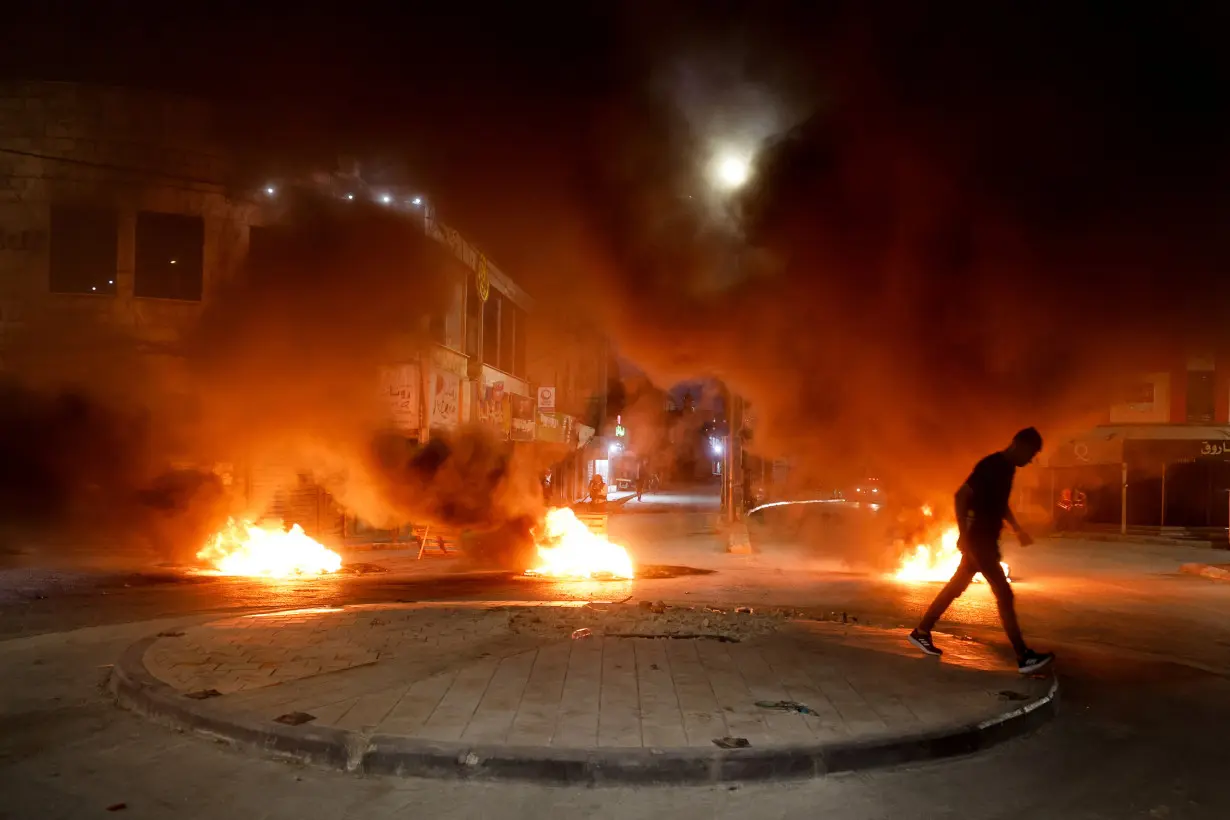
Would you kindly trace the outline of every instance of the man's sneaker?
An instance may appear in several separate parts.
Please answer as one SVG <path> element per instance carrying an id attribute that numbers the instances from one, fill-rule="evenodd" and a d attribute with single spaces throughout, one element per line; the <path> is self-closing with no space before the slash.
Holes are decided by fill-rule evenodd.
<path id="1" fill-rule="evenodd" d="M 1043 669 L 1053 662 L 1055 657 L 1053 653 L 1039 653 L 1032 650 L 1027 650 L 1019 659 L 1018 666 L 1020 674 L 1031 674 Z"/>
<path id="2" fill-rule="evenodd" d="M 942 655 L 942 650 L 935 646 L 932 640 L 929 632 L 923 632 L 918 629 L 914 629 L 908 637 L 908 641 L 926 654 L 934 656 L 938 656 Z"/>

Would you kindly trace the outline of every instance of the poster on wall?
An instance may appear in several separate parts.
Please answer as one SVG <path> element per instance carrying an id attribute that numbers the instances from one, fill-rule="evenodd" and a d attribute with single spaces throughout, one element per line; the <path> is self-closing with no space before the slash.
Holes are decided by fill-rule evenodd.
<path id="1" fill-rule="evenodd" d="M 569 443 L 574 436 L 572 417 L 564 414 L 540 412 L 538 418 L 537 440 L 541 441 L 565 444 Z"/>
<path id="2" fill-rule="evenodd" d="M 509 395 L 511 410 L 511 440 L 516 441 L 533 441 L 535 437 L 535 413 L 534 402 L 531 398 L 514 394 Z"/>
<path id="3" fill-rule="evenodd" d="M 510 409 L 507 395 L 501 391 L 497 391 L 491 386 L 487 386 L 480 395 L 477 404 L 477 419 L 479 424 L 489 429 L 501 440 L 508 440 L 510 436 Z"/>
<path id="4" fill-rule="evenodd" d="M 420 413 L 420 385 L 418 364 L 408 363 L 380 368 L 380 386 L 381 394 L 389 409 L 390 419 L 394 429 L 405 431 L 416 431 L 421 426 Z"/>
<path id="5" fill-rule="evenodd" d="M 431 392 L 432 398 L 432 404 L 431 423 L 432 427 L 453 429 L 458 425 L 460 418 L 460 378 L 454 373 L 436 369 L 433 375 Z"/>

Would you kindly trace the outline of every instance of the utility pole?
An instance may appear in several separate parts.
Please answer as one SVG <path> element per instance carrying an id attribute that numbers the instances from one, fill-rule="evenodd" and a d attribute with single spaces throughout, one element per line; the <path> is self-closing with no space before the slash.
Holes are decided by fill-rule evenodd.
<path id="1" fill-rule="evenodd" d="M 727 441 L 724 450 L 723 502 L 727 521 L 732 523 L 742 519 L 743 507 L 743 480 L 742 449 L 743 399 L 726 386 L 725 397 L 728 432 Z"/>

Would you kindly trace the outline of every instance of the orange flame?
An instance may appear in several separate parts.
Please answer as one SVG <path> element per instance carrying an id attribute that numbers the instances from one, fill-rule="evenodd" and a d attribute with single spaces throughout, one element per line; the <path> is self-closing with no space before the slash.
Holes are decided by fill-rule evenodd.
<path id="1" fill-rule="evenodd" d="M 894 575 L 897 580 L 919 582 L 947 581 L 956 571 L 961 561 L 961 554 L 958 547 L 959 531 L 955 525 L 945 530 L 937 541 L 915 545 L 902 559 Z M 1010 578 L 1009 565 L 1001 561 L 1005 576 Z M 980 573 L 975 575 L 974 582 L 986 582 Z"/>
<path id="2" fill-rule="evenodd" d="M 593 532 L 568 508 L 554 508 L 547 511 L 542 528 L 536 532 L 537 550 L 540 565 L 526 573 L 556 578 L 589 579 L 603 577 L 630 579 L 635 577 L 633 563 L 626 549 Z"/>
<path id="3" fill-rule="evenodd" d="M 297 523 L 288 532 L 273 526 L 257 526 L 247 521 L 239 522 L 229 519 L 227 526 L 214 535 L 197 554 L 197 558 L 211 565 L 210 574 L 232 576 L 245 576 L 281 579 L 336 572 L 342 565 L 342 557 L 309 537 Z"/>

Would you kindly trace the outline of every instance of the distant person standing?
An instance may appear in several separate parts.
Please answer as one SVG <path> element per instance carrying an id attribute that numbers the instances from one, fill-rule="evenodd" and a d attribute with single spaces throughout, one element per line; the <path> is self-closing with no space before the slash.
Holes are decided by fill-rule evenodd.
<path id="1" fill-rule="evenodd" d="M 643 462 L 638 462 L 636 468 L 636 474 L 634 479 L 636 496 L 637 501 L 641 501 L 645 487 L 647 470 Z"/>
<path id="2" fill-rule="evenodd" d="M 1023 674 L 1033 673 L 1049 665 L 1054 659 L 1053 653 L 1038 653 L 1027 646 L 1021 633 L 1014 608 L 1014 593 L 1000 563 L 1001 558 L 999 540 L 1005 520 L 1017 535 L 1022 546 L 1029 546 L 1034 541 L 1020 526 L 1009 507 L 1009 500 L 1016 469 L 1030 464 L 1042 449 L 1042 436 L 1032 426 L 1018 432 L 1007 449 L 980 460 L 954 497 L 960 535 L 958 543 L 963 557 L 957 569 L 908 638 L 909 642 L 929 655 L 939 656 L 943 652 L 932 643 L 931 630 L 951 604 L 964 592 L 977 573 L 981 572 L 996 598 L 1000 619 L 1017 657 L 1019 671 Z"/>
<path id="3" fill-rule="evenodd" d="M 592 504 L 605 504 L 607 497 L 607 487 L 601 474 L 595 473 L 589 483 L 588 494 Z"/>

